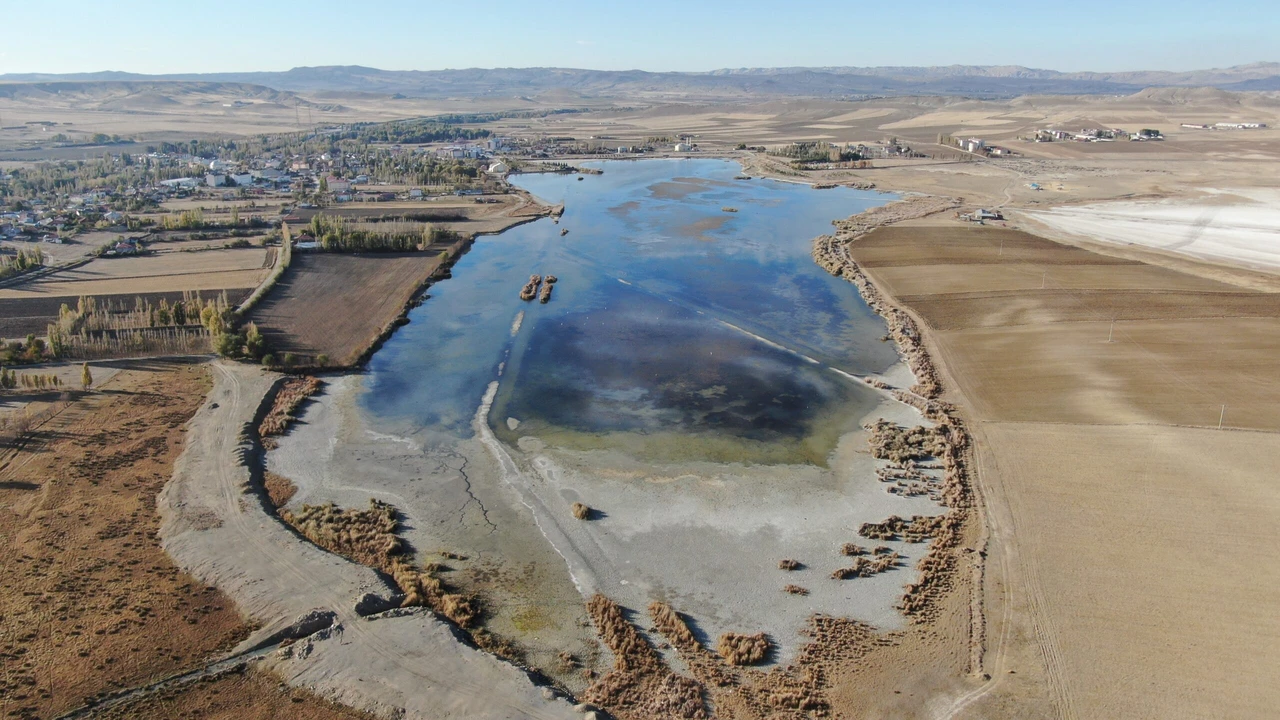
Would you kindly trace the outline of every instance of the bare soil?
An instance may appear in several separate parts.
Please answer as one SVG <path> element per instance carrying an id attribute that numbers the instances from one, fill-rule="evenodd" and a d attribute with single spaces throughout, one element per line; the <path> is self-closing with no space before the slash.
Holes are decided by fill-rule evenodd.
<path id="1" fill-rule="evenodd" d="M 252 312 L 250 318 L 261 329 L 277 359 L 284 351 L 314 357 L 324 353 L 335 366 L 354 363 L 386 327 L 396 319 L 413 296 L 440 266 L 442 260 L 433 253 L 377 254 L 298 253 L 281 280 Z"/>
<path id="2" fill-rule="evenodd" d="M 1270 669 L 1280 666 L 1273 641 L 1280 627 L 1266 599 L 1280 588 L 1275 517 L 1280 494 L 1266 478 L 1280 451 L 1280 359 L 1280 297 L 1150 265 L 1117 264 L 1106 257 L 1037 246 L 1038 257 L 1023 264 L 998 257 L 981 265 L 964 256 L 969 243 L 978 254 L 1003 239 L 1007 248 L 1026 242 L 1021 232 L 947 224 L 879 230 L 851 245 L 851 256 L 872 261 L 866 271 L 881 289 L 911 289 L 895 299 L 919 320 L 950 400 L 960 407 L 974 435 L 978 486 L 990 535 L 982 579 L 981 675 L 967 678 L 957 672 L 959 631 L 975 617 L 953 606 L 922 633 L 914 628 L 850 673 L 832 697 L 852 716 L 974 718 L 1075 717 L 1266 717 L 1278 700 Z M 1088 287 L 1010 287 L 1011 272 L 1044 273 L 1088 280 Z M 916 270 L 947 281 L 930 285 L 911 275 Z"/>
<path id="3" fill-rule="evenodd" d="M 267 251 L 260 247 L 212 250 L 192 253 L 164 253 L 122 258 L 98 258 L 80 267 L 51 274 L 30 282 L 0 289 L 0 299 L 63 296 L 162 293 L 189 290 L 205 291 L 256 286 L 267 273 Z"/>

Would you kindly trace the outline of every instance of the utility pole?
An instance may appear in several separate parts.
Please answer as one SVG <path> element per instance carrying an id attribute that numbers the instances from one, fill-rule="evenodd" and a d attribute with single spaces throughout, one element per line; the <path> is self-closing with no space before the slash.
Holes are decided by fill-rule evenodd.
<path id="1" fill-rule="evenodd" d="M 1045 289 L 1046 287 L 1047 272 L 1046 272 L 1042 274 L 1042 282 L 1041 289 Z"/>
<path id="2" fill-rule="evenodd" d="M 1110 327 L 1108 338 L 1106 342 L 1109 344 L 1113 342 L 1113 336 L 1115 321 L 1113 320 Z"/>
<path id="3" fill-rule="evenodd" d="M 1223 404 L 1221 408 L 1219 424 L 1218 425 L 1219 430 L 1223 429 L 1223 424 L 1225 416 L 1225 404 Z"/>

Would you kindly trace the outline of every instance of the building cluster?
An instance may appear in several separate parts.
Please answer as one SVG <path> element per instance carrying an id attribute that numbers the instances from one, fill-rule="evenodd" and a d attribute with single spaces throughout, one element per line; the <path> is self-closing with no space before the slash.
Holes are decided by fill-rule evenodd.
<path id="1" fill-rule="evenodd" d="M 955 141 L 956 146 L 965 151 L 976 154 L 984 155 L 988 157 L 1010 157 L 1015 154 L 1011 149 L 990 143 L 981 138 L 973 137 L 963 139 L 959 139 Z"/>
<path id="2" fill-rule="evenodd" d="M 1132 133 L 1118 128 L 1083 128 L 1078 131 L 1073 131 L 1057 129 L 1045 129 L 1037 131 L 1032 139 L 1035 142 L 1073 141 L 1078 142 L 1111 142 L 1123 140 L 1134 141 L 1148 141 L 1163 140 L 1164 136 L 1159 130 L 1151 129 L 1142 129 Z"/>
<path id="3" fill-rule="evenodd" d="M 1192 129 L 1213 130 L 1232 130 L 1255 129 L 1263 129 L 1267 128 L 1267 124 L 1258 122 L 1219 122 L 1212 124 L 1201 124 L 1185 123 L 1181 124 L 1182 128 Z"/>

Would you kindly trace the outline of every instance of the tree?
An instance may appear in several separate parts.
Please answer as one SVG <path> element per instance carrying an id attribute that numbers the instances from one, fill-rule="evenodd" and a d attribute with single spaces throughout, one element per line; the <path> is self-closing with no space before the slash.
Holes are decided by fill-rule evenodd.
<path id="1" fill-rule="evenodd" d="M 93 383 L 93 379 L 88 362 L 82 364 L 81 382 L 83 390 L 87 390 L 91 388 Z"/>

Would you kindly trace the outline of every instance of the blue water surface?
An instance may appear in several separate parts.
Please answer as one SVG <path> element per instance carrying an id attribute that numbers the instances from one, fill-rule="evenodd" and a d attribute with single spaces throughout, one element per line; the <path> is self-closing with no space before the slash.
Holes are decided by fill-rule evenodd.
<path id="1" fill-rule="evenodd" d="M 593 164 L 603 175 L 519 175 L 514 182 L 547 202 L 566 204 L 559 225 L 547 218 L 479 239 L 453 269 L 453 277 L 430 288 L 430 297 L 371 359 L 363 404 L 372 415 L 464 437 L 487 385 L 502 371 L 500 390 L 489 421 L 505 440 L 514 440 L 505 418 L 520 419 L 519 435 L 619 437 L 624 434 L 721 436 L 758 444 L 795 442 L 815 433 L 818 424 L 842 430 L 877 400 L 865 387 L 831 370 L 862 374 L 881 372 L 898 359 L 891 345 L 880 341 L 885 325 L 861 300 L 853 286 L 816 266 L 810 255 L 812 238 L 831 231 L 831 221 L 889 201 L 892 196 L 843 188 L 822 190 L 770 180 L 738 180 L 739 165 L 723 160 L 650 160 Z M 517 293 L 530 274 L 558 276 L 550 303 L 522 302 Z M 518 332 L 511 332 L 520 312 L 525 313 Z"/>

